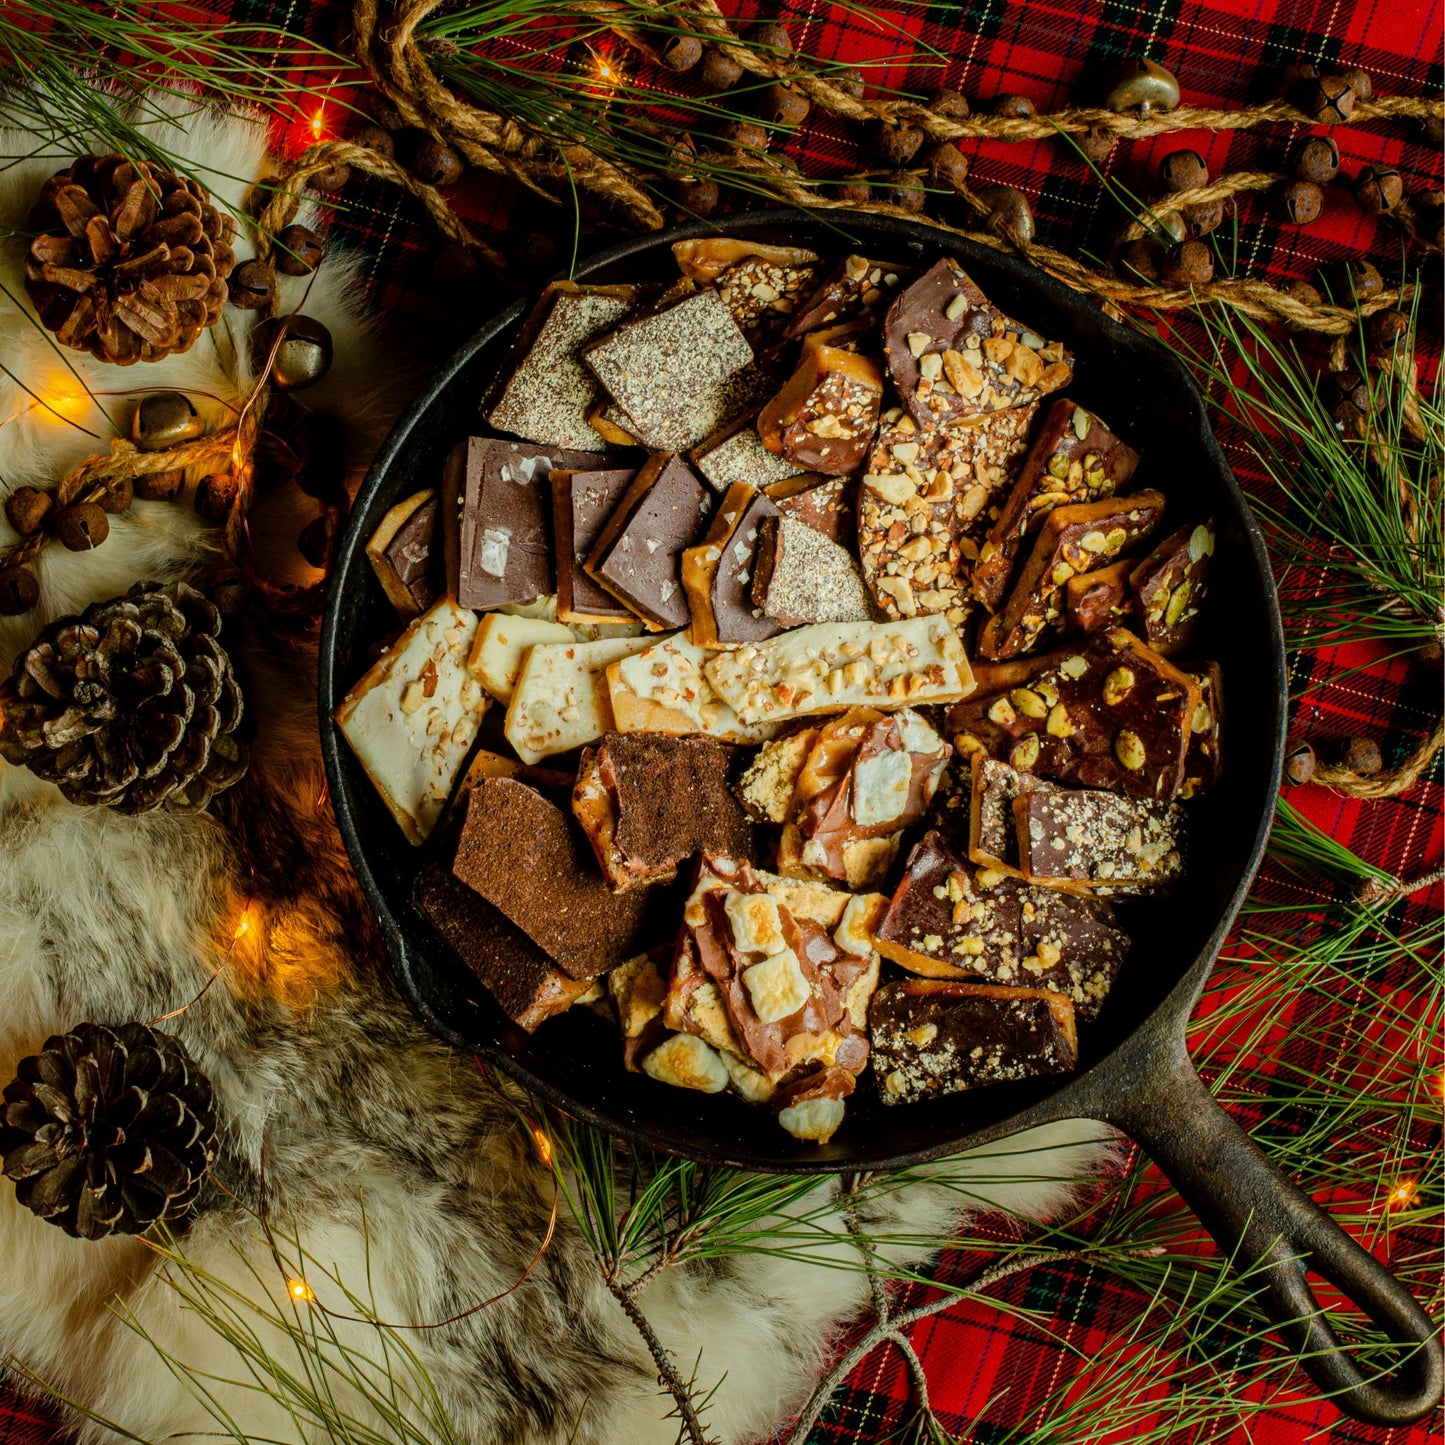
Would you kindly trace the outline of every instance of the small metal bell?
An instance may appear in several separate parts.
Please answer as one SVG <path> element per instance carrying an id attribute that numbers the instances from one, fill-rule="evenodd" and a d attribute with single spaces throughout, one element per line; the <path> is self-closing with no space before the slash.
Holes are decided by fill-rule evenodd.
<path id="1" fill-rule="evenodd" d="M 142 397 L 132 417 L 131 434 L 135 445 L 142 451 L 155 451 L 198 438 L 205 433 L 205 424 L 188 398 L 180 392 L 166 391 Z"/>
<path id="2" fill-rule="evenodd" d="M 1180 89 L 1177 79 L 1164 67 L 1146 57 L 1136 57 L 1124 62 L 1104 100 L 1108 110 L 1121 113 L 1135 111 L 1142 117 L 1157 111 L 1168 112 L 1174 110 L 1180 103 Z"/>
<path id="3" fill-rule="evenodd" d="M 323 324 L 310 317 L 299 315 L 272 318 L 258 325 L 252 333 L 252 365 L 257 374 L 264 368 L 275 346 L 274 366 L 270 374 L 271 384 L 282 391 L 299 390 L 313 385 L 326 375 L 332 363 L 333 345 L 330 332 Z"/>

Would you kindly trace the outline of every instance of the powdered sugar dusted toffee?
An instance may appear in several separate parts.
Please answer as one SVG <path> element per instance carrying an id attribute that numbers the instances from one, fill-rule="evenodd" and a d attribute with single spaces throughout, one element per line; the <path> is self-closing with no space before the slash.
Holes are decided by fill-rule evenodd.
<path id="1" fill-rule="evenodd" d="M 720 414 L 705 419 L 689 412 L 703 395 L 716 396 L 715 411 L 725 406 L 722 384 L 752 362 L 752 350 L 718 293 L 710 290 L 695 293 L 659 311 L 625 324 L 583 353 L 586 364 L 624 412 L 631 429 L 644 445 L 657 450 L 684 450 L 699 443 L 726 419 Z"/>
<path id="2" fill-rule="evenodd" d="M 1183 811 L 1178 804 L 1124 797 L 1100 791 L 1056 790 L 1019 796 L 1012 804 L 1022 870 L 1028 880 L 1050 884 L 1080 884 L 1090 887 L 1157 891 L 1183 875 Z"/>
<path id="3" fill-rule="evenodd" d="M 580 287 L 564 281 L 547 286 L 520 340 L 522 354 L 486 419 L 494 427 L 540 444 L 582 451 L 601 451 L 603 442 L 587 420 L 587 413 L 596 398 L 597 386 L 580 361 L 581 350 L 617 325 L 635 304 L 635 290 L 625 287 Z"/>
<path id="4" fill-rule="evenodd" d="M 764 446 L 752 420 L 734 421 L 694 448 L 690 455 L 695 468 L 717 492 L 725 492 L 729 486 L 741 482 L 759 489 L 795 476 L 799 469 L 789 459 L 777 455 Z"/>
<path id="5" fill-rule="evenodd" d="M 871 596 L 852 553 L 803 523 L 777 514 L 762 522 L 757 559 L 751 583 L 751 602 L 769 618 L 789 627 L 807 624 L 874 620 L 875 612 Z"/>

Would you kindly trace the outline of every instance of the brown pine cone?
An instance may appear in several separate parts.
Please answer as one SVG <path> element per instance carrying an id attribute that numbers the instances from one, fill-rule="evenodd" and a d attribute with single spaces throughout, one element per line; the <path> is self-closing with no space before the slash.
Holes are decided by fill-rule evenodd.
<path id="1" fill-rule="evenodd" d="M 11 677 L 0 685 L 0 756 L 55 784 L 71 803 L 107 805 L 130 815 L 162 807 L 175 812 L 197 811 L 246 773 L 247 750 L 236 734 L 243 712 L 242 695 L 229 658 L 219 642 L 220 614 L 200 593 L 182 583 L 169 586 L 141 582 L 122 597 L 94 604 L 81 615 L 58 619 L 17 659 Z"/>
<path id="2" fill-rule="evenodd" d="M 227 279 L 235 264 L 231 219 L 215 208 L 203 187 L 147 162 L 131 162 L 118 155 L 83 157 L 45 183 L 27 224 L 34 235 L 26 260 L 24 282 L 41 318 L 60 343 L 121 366 L 189 350 L 201 333 L 219 319 L 227 297 Z"/>
<path id="3" fill-rule="evenodd" d="M 181 1219 L 195 1201 L 215 1154 L 217 1130 L 212 1086 L 177 1038 L 133 1022 L 111 1027 L 82 1022 L 65 1035 L 48 1038 L 40 1054 L 21 1059 L 15 1079 L 4 1088 L 0 1110 L 0 1147 L 4 1174 L 15 1183 L 18 1202 L 74 1237 L 95 1240 L 113 1233 L 138 1235 L 159 1221 Z"/>

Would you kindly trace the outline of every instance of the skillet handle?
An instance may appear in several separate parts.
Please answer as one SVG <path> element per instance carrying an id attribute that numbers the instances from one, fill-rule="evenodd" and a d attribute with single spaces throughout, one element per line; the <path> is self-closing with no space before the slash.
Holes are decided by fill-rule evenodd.
<path id="1" fill-rule="evenodd" d="M 1259 1261 L 1266 1290 L 1264 1302 L 1308 1375 L 1346 1414 L 1375 1425 L 1402 1426 L 1419 1420 L 1440 1404 L 1445 1378 L 1440 1338 L 1430 1318 L 1404 1286 L 1286 1177 L 1212 1096 L 1190 1062 L 1181 1041 L 1152 1055 L 1137 1086 L 1101 1102 L 1098 1115 L 1128 1133 L 1157 1163 L 1224 1252 L 1246 1269 Z M 1328 1280 L 1407 1353 L 1394 1376 L 1367 1376 L 1338 1339 L 1306 1281 L 1307 1268 Z"/>

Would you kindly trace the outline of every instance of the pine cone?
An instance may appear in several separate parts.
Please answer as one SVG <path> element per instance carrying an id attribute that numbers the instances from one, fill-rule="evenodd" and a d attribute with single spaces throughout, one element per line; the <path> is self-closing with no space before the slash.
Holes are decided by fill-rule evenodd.
<path id="1" fill-rule="evenodd" d="M 246 746 L 235 734 L 243 712 L 242 695 L 228 656 L 217 640 L 222 621 L 216 607 L 190 586 L 141 582 L 121 598 L 94 604 L 79 617 L 65 617 L 52 624 L 17 660 L 11 677 L 0 685 L 0 756 L 56 784 L 70 802 L 112 806 L 127 814 L 160 808 L 182 812 L 199 810 L 246 773 Z"/>
<path id="2" fill-rule="evenodd" d="M 48 1038 L 41 1054 L 21 1059 L 16 1079 L 4 1087 L 0 1112 L 0 1151 L 5 1176 L 14 1181 L 19 1202 L 74 1237 L 96 1240 L 112 1233 L 139 1234 L 158 1221 L 179 1219 L 195 1200 L 215 1152 L 216 1130 L 212 1086 L 177 1038 L 132 1022 L 114 1028 L 84 1022 L 65 1035 Z"/>
<path id="3" fill-rule="evenodd" d="M 26 287 L 42 320 L 62 344 L 121 366 L 189 350 L 204 329 L 217 323 L 227 298 L 226 281 L 236 262 L 230 243 L 233 221 L 216 210 L 203 186 L 148 163 L 113 156 L 85 156 L 46 182 L 30 215 L 31 242 L 25 266 Z"/>

